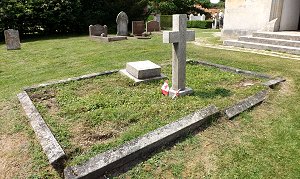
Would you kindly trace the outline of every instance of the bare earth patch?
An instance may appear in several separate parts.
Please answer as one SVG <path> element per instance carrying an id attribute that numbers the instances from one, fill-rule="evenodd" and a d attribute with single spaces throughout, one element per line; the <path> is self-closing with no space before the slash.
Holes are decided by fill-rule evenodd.
<path id="1" fill-rule="evenodd" d="M 72 144 L 76 146 L 80 146 L 83 149 L 87 149 L 95 144 L 104 144 L 109 142 L 115 138 L 116 137 L 117 137 L 120 132 L 117 127 L 113 126 L 109 121 L 95 128 L 94 129 L 82 123 L 79 123 L 73 126 L 71 129 L 72 136 L 70 140 Z"/>
<path id="2" fill-rule="evenodd" d="M 15 178 L 13 177 L 25 178 L 27 171 L 30 171 L 30 157 L 28 153 L 28 141 L 25 136 L 19 133 L 18 134 L 6 135 L 1 136 L 0 139 L 0 171 L 1 175 L 0 178 Z"/>

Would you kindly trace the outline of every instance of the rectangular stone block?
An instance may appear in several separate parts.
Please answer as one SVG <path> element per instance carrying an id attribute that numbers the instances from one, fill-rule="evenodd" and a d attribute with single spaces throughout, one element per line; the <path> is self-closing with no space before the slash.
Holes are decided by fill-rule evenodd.
<path id="1" fill-rule="evenodd" d="M 241 101 L 235 105 L 226 109 L 225 112 L 226 115 L 229 119 L 247 110 L 265 100 L 267 96 L 267 91 L 262 91 L 258 93 L 245 99 Z"/>
<path id="2" fill-rule="evenodd" d="M 157 129 L 145 135 L 134 140 L 130 141 L 123 145 L 118 148 L 110 150 L 106 152 L 97 155 L 89 160 L 85 163 L 81 165 L 74 166 L 68 167 L 64 170 L 64 176 L 66 179 L 85 178 L 100 178 L 104 175 L 108 173 L 108 174 L 113 170 L 123 166 L 143 156 L 144 157 L 148 155 L 152 152 L 161 147 L 170 143 L 179 138 L 184 136 L 193 131 L 197 129 L 204 124 L 206 124 L 219 115 L 219 110 L 213 105 L 206 108 L 200 110 L 194 113 L 165 126 Z"/>
<path id="3" fill-rule="evenodd" d="M 9 29 L 4 31 L 5 38 L 5 42 L 7 47 L 7 50 L 14 50 L 21 49 L 20 39 L 19 35 L 19 31 L 17 30 L 11 29 Z"/>
<path id="4" fill-rule="evenodd" d="M 159 22 L 155 21 L 150 21 L 148 22 L 147 22 L 146 26 L 147 32 L 161 31 L 160 30 L 160 26 Z"/>
<path id="5" fill-rule="evenodd" d="M 89 28 L 89 34 L 90 38 L 92 36 L 99 36 L 103 35 L 101 36 L 106 37 L 108 34 L 108 29 L 106 25 L 102 26 L 102 25 L 97 24 L 95 25 L 90 25 Z"/>
<path id="6" fill-rule="evenodd" d="M 132 34 L 138 36 L 142 36 L 143 32 L 145 32 L 145 25 L 144 21 L 132 21 Z"/>
<path id="7" fill-rule="evenodd" d="M 112 42 L 116 41 L 127 40 L 127 37 L 125 36 L 109 36 L 105 37 L 99 36 L 91 36 L 91 39 L 94 40 L 99 40 L 105 42 Z"/>
<path id="8" fill-rule="evenodd" d="M 106 37 L 100 37 L 99 36 L 100 40 L 107 42 L 112 42 L 116 41 L 127 40 L 127 37 L 125 36 L 110 36 Z"/>
<path id="9" fill-rule="evenodd" d="M 59 84 L 69 83 L 69 82 L 82 80 L 87 79 L 94 78 L 98 76 L 107 75 L 114 74 L 112 73 L 116 73 L 120 70 L 112 70 L 110 71 L 106 71 L 98 73 L 95 73 L 84 75 L 77 77 L 73 77 L 61 80 L 56 81 L 52 81 L 45 83 L 40 84 L 28 87 L 25 87 L 23 90 L 27 92 L 40 88 L 54 85 Z"/>
<path id="10" fill-rule="evenodd" d="M 148 61 L 144 61 L 130 62 L 126 64 L 126 71 L 134 77 L 138 79 L 144 79 L 161 76 L 161 67 L 158 65 L 152 62 L 147 60 Z"/>
<path id="11" fill-rule="evenodd" d="M 287 81 L 283 78 L 277 77 L 279 78 L 272 79 L 268 81 L 263 83 L 263 85 L 267 86 L 271 88 L 272 88 L 278 84 Z"/>
<path id="12" fill-rule="evenodd" d="M 41 145 L 44 152 L 47 156 L 50 164 L 54 166 L 54 167 L 59 166 L 60 166 L 62 161 L 66 156 L 63 150 L 55 138 L 40 114 L 39 113 L 37 109 L 35 107 L 27 93 L 25 91 L 17 95 L 19 99 L 19 100 L 22 105 L 25 112 L 29 119 L 31 125 L 35 133 L 39 140 Z"/>

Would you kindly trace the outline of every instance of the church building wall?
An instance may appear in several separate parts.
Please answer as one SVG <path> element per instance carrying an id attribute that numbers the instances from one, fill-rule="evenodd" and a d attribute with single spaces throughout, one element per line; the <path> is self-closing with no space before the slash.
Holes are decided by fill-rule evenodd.
<path id="1" fill-rule="evenodd" d="M 283 4 L 281 20 L 280 25 L 280 30 L 282 31 L 287 30 L 291 31 L 292 30 L 298 30 L 299 25 L 300 7 L 300 0 L 285 0 Z"/>
<path id="2" fill-rule="evenodd" d="M 270 14 L 272 6 L 272 0 L 226 0 L 225 3 L 224 24 L 222 34 L 223 39 L 234 39 L 242 35 L 249 35 L 257 31 L 263 29 L 267 25 L 270 20 Z"/>

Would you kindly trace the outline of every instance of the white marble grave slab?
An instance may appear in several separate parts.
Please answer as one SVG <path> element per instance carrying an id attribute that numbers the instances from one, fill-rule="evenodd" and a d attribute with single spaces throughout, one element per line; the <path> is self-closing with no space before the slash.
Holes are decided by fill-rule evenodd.
<path id="1" fill-rule="evenodd" d="M 148 60 L 146 61 L 144 61 L 130 62 L 126 64 L 126 68 L 127 72 L 133 76 L 138 79 L 145 79 L 160 76 L 161 72 L 161 67 L 158 65 Z"/>
<path id="2" fill-rule="evenodd" d="M 146 61 L 128 62 L 126 65 L 126 69 L 120 70 L 121 73 L 127 76 L 132 79 L 136 82 L 140 82 L 158 79 L 162 79 L 166 77 L 162 74 L 161 73 L 161 67 L 158 65 L 148 60 Z"/>

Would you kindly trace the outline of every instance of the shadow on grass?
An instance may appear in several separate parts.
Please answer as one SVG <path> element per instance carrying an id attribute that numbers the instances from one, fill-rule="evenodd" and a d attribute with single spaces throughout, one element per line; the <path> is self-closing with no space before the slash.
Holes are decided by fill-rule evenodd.
<path id="1" fill-rule="evenodd" d="M 62 35 L 56 34 L 58 35 L 39 35 L 25 36 L 21 37 L 21 43 L 32 42 L 38 41 L 55 40 L 65 39 L 77 37 L 89 36 L 86 34 L 76 34 Z"/>
<path id="2" fill-rule="evenodd" d="M 232 95 L 232 92 L 230 90 L 223 88 L 217 88 L 211 91 L 201 91 L 195 90 L 193 94 L 195 96 L 197 96 L 201 98 L 208 98 L 212 99 L 217 97 L 218 96 L 224 97 L 228 97 Z"/>

